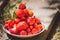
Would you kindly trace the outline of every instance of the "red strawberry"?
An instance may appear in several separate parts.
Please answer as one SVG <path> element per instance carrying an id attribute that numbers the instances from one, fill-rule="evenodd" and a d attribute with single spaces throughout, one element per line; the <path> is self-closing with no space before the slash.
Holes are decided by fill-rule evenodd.
<path id="1" fill-rule="evenodd" d="M 26 5 L 24 4 L 20 4 L 19 7 L 19 9 L 26 9 Z"/>
<path id="2" fill-rule="evenodd" d="M 32 35 L 32 32 L 29 32 L 28 35 Z"/>
<path id="3" fill-rule="evenodd" d="M 28 12 L 29 13 L 27 9 L 24 9 L 25 16 L 28 16 Z"/>
<path id="4" fill-rule="evenodd" d="M 27 22 L 29 25 L 33 25 L 35 23 L 35 19 L 31 17 L 29 17 L 27 18 Z"/>
<path id="5" fill-rule="evenodd" d="M 20 20 L 21 19 L 18 18 L 14 19 L 14 23 L 16 23 L 16 24 L 20 22 Z"/>
<path id="6" fill-rule="evenodd" d="M 10 29 L 9 30 L 10 33 L 15 34 L 18 32 L 16 28 L 16 25 L 14 23 L 14 28 Z"/>
<path id="7" fill-rule="evenodd" d="M 5 21 L 5 28 L 9 29 L 13 27 L 13 25 L 12 20 L 7 20 L 9 21 Z"/>
<path id="8" fill-rule="evenodd" d="M 41 24 L 40 23 L 37 27 L 37 29 L 39 32 L 43 29 Z"/>
<path id="9" fill-rule="evenodd" d="M 29 11 L 29 16 L 32 17 L 33 15 L 33 13 L 30 9 Z"/>
<path id="10" fill-rule="evenodd" d="M 21 32 L 20 30 L 20 35 L 27 35 L 27 32 L 23 30 Z"/>
<path id="11" fill-rule="evenodd" d="M 9 25 L 7 24 L 6 24 L 3 26 L 7 29 L 9 29 Z"/>
<path id="12" fill-rule="evenodd" d="M 30 32 L 32 30 L 29 28 L 27 28 L 27 32 Z"/>
<path id="13" fill-rule="evenodd" d="M 25 16 L 24 11 L 20 9 L 16 11 L 16 16 L 20 17 L 20 18 Z"/>
<path id="14" fill-rule="evenodd" d="M 14 23 L 13 25 L 12 21 L 9 25 L 9 28 L 13 28 Z"/>
<path id="15" fill-rule="evenodd" d="M 32 32 L 34 34 L 38 33 L 38 31 L 35 27 L 34 29 L 33 27 Z"/>
<path id="16" fill-rule="evenodd" d="M 27 18 L 23 17 L 19 19 L 21 19 L 21 21 L 25 21 L 26 19 Z"/>
<path id="17" fill-rule="evenodd" d="M 10 31 L 9 32 L 13 34 L 16 34 L 17 32 L 17 30 L 13 28 L 8 30 Z"/>
<path id="18" fill-rule="evenodd" d="M 15 24 L 15 20 L 12 20 L 11 24 L 12 22 L 13 26 Z"/>
<path id="19" fill-rule="evenodd" d="M 17 26 L 17 30 L 19 30 L 26 29 L 28 26 L 26 22 L 24 21 L 22 21 L 18 23 Z"/>
<path id="20" fill-rule="evenodd" d="M 35 29 L 38 25 L 36 22 L 34 25 L 34 27 Z"/>
<path id="21" fill-rule="evenodd" d="M 35 18 L 36 23 L 40 24 L 38 23 L 40 23 L 40 19 L 39 18 Z"/>
<path id="22" fill-rule="evenodd" d="M 30 26 L 30 29 L 33 29 L 33 26 Z"/>
<path id="23" fill-rule="evenodd" d="M 12 20 L 9 20 L 5 21 L 5 24 L 8 24 L 12 22 Z"/>

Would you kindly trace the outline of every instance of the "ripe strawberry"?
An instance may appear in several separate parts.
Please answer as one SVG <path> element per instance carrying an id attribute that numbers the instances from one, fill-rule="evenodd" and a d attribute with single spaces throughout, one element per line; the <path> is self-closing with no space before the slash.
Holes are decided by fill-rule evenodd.
<path id="1" fill-rule="evenodd" d="M 39 18 L 35 18 L 36 23 L 40 24 L 38 23 L 40 23 L 40 19 Z"/>
<path id="2" fill-rule="evenodd" d="M 12 21 L 9 25 L 9 28 L 13 28 L 14 23 L 13 25 Z"/>
<path id="3" fill-rule="evenodd" d="M 19 7 L 19 9 L 26 9 L 26 5 L 24 4 L 20 4 Z"/>
<path id="4" fill-rule="evenodd" d="M 29 32 L 32 30 L 29 28 L 28 27 L 26 31 Z"/>
<path id="5" fill-rule="evenodd" d="M 40 23 L 37 27 L 37 29 L 39 32 L 43 29 L 41 24 Z"/>
<path id="6" fill-rule="evenodd" d="M 26 21 L 26 17 L 19 18 L 22 20 L 20 21 Z"/>
<path id="7" fill-rule="evenodd" d="M 29 16 L 32 17 L 33 15 L 33 13 L 30 9 L 29 11 Z"/>
<path id="8" fill-rule="evenodd" d="M 30 26 L 30 29 L 33 29 L 33 26 Z"/>
<path id="9" fill-rule="evenodd" d="M 20 17 L 20 18 L 25 16 L 24 11 L 20 9 L 19 8 L 16 12 L 16 16 Z"/>
<path id="10" fill-rule="evenodd" d="M 39 25 L 37 23 L 34 23 L 34 28 L 35 28 Z"/>
<path id="11" fill-rule="evenodd" d="M 9 29 L 9 25 L 7 24 L 6 24 L 3 26 L 7 29 Z"/>
<path id="12" fill-rule="evenodd" d="M 15 24 L 15 20 L 12 20 L 11 24 L 12 22 L 13 26 Z"/>
<path id="13" fill-rule="evenodd" d="M 15 22 L 16 24 L 20 22 L 20 19 L 19 18 L 15 18 L 14 20 L 14 24 Z"/>
<path id="14" fill-rule="evenodd" d="M 29 32 L 28 35 L 32 35 L 32 32 Z"/>
<path id="15" fill-rule="evenodd" d="M 13 28 L 8 30 L 10 31 L 9 32 L 13 34 L 16 34 L 17 32 L 17 30 Z"/>
<path id="16" fill-rule="evenodd" d="M 27 35 L 27 32 L 23 30 L 21 30 L 19 34 L 22 35 Z"/>
<path id="17" fill-rule="evenodd" d="M 32 31 L 33 34 L 35 34 L 39 31 L 35 28 L 33 28 Z"/>
<path id="18" fill-rule="evenodd" d="M 29 13 L 27 9 L 24 9 L 25 16 L 28 16 L 28 12 Z"/>
<path id="19" fill-rule="evenodd" d="M 13 25 L 12 20 L 7 20 L 9 21 L 5 21 L 5 28 L 9 29 L 13 27 Z"/>
<path id="20" fill-rule="evenodd" d="M 27 18 L 27 22 L 29 25 L 33 25 L 35 23 L 35 19 L 31 17 L 29 17 Z"/>
<path id="21" fill-rule="evenodd" d="M 5 21 L 5 24 L 8 24 L 12 22 L 12 20 L 9 20 Z"/>
<path id="22" fill-rule="evenodd" d="M 22 21 L 18 23 L 17 26 L 17 30 L 19 30 L 26 29 L 28 26 L 26 22 L 24 21 Z"/>
<path id="23" fill-rule="evenodd" d="M 15 34 L 18 32 L 16 28 L 16 25 L 14 23 L 14 28 L 10 29 L 9 30 L 10 33 Z"/>

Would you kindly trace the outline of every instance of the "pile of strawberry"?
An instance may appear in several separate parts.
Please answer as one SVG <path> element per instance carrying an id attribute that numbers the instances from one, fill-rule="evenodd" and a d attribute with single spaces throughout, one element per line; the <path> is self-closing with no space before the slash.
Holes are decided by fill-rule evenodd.
<path id="1" fill-rule="evenodd" d="M 6 26 L 4 26 L 11 34 L 24 35 L 31 35 L 35 34 L 39 32 L 41 32 L 41 31 L 43 28 L 39 18 L 33 16 L 33 12 L 30 10 L 26 9 L 26 5 L 24 4 L 20 4 L 18 10 L 17 9 L 16 14 L 17 18 L 12 19 L 14 20 L 9 19 L 11 20 L 6 20 L 4 25 Z"/>

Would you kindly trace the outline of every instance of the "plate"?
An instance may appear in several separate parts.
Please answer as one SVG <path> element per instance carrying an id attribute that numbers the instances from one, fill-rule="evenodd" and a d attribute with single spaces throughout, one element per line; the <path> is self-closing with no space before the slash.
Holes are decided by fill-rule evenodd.
<path id="1" fill-rule="evenodd" d="M 43 31 L 44 33 L 45 28 L 42 24 L 43 29 L 39 32 L 35 34 L 31 35 L 21 35 L 11 34 L 8 30 L 3 27 L 3 29 L 5 32 L 6 33 L 7 33 L 12 36 L 14 36 L 20 38 L 24 38 L 33 37 L 38 35 L 42 33 Z"/>

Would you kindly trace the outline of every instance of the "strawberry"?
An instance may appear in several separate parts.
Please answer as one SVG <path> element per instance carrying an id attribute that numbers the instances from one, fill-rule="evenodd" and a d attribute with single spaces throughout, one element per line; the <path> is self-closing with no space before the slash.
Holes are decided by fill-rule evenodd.
<path id="1" fill-rule="evenodd" d="M 30 9 L 29 11 L 29 16 L 32 17 L 33 15 L 33 13 Z"/>
<path id="2" fill-rule="evenodd" d="M 38 31 L 35 27 L 34 29 L 33 27 L 32 32 L 34 34 L 38 33 Z"/>
<path id="3" fill-rule="evenodd" d="M 39 32 L 43 29 L 41 24 L 40 23 L 37 27 L 37 29 Z"/>
<path id="4" fill-rule="evenodd" d="M 19 18 L 22 20 L 20 21 L 26 21 L 26 17 Z"/>
<path id="5" fill-rule="evenodd" d="M 15 18 L 14 20 L 14 24 L 15 22 L 16 24 L 20 22 L 20 19 L 19 18 Z"/>
<path id="6" fill-rule="evenodd" d="M 12 20 L 7 20 L 9 21 L 5 21 L 5 28 L 9 29 L 13 27 L 13 25 Z"/>
<path id="7" fill-rule="evenodd" d="M 35 23 L 35 19 L 31 17 L 29 17 L 27 18 L 27 22 L 29 25 L 33 25 Z"/>
<path id="8" fill-rule="evenodd" d="M 16 12 L 16 16 L 20 17 L 20 18 L 25 16 L 24 11 L 20 9 L 19 8 Z"/>
<path id="9" fill-rule="evenodd" d="M 26 31 L 29 32 L 32 30 L 29 28 L 28 27 Z"/>
<path id="10" fill-rule="evenodd" d="M 5 21 L 5 24 L 8 24 L 12 22 L 12 20 L 9 20 Z"/>
<path id="11" fill-rule="evenodd" d="M 16 28 L 16 25 L 14 23 L 14 28 L 10 29 L 9 30 L 10 33 L 15 34 L 18 32 Z"/>
<path id="12" fill-rule="evenodd" d="M 27 32 L 25 30 L 21 30 L 19 34 L 22 35 L 27 35 Z"/>
<path id="13" fill-rule="evenodd" d="M 33 27 L 34 26 L 35 29 L 38 25 L 37 23 L 34 23 Z"/>
<path id="14" fill-rule="evenodd" d="M 33 29 L 33 26 L 30 26 L 30 29 Z"/>
<path id="15" fill-rule="evenodd" d="M 28 35 L 32 35 L 32 32 L 28 32 Z"/>
<path id="16" fill-rule="evenodd" d="M 40 23 L 40 19 L 39 18 L 35 18 L 36 23 L 40 24 L 38 23 Z"/>
<path id="17" fill-rule="evenodd" d="M 24 4 L 20 4 L 19 7 L 19 9 L 26 9 L 26 5 Z"/>
<path id="18" fill-rule="evenodd" d="M 27 9 L 24 9 L 25 16 L 28 16 L 28 12 L 29 13 Z"/>
<path id="19" fill-rule="evenodd" d="M 19 30 L 26 29 L 28 26 L 26 22 L 24 21 L 22 21 L 18 23 L 17 26 L 17 30 Z"/>
<path id="20" fill-rule="evenodd" d="M 16 34 L 17 32 L 18 31 L 14 28 L 10 29 L 9 28 L 9 32 L 13 34 Z"/>
<path id="21" fill-rule="evenodd" d="M 9 28 L 13 28 L 13 23 L 12 22 L 9 24 Z"/>
<path id="22" fill-rule="evenodd" d="M 6 24 L 3 26 L 7 29 L 9 29 L 9 25 L 7 24 Z"/>

